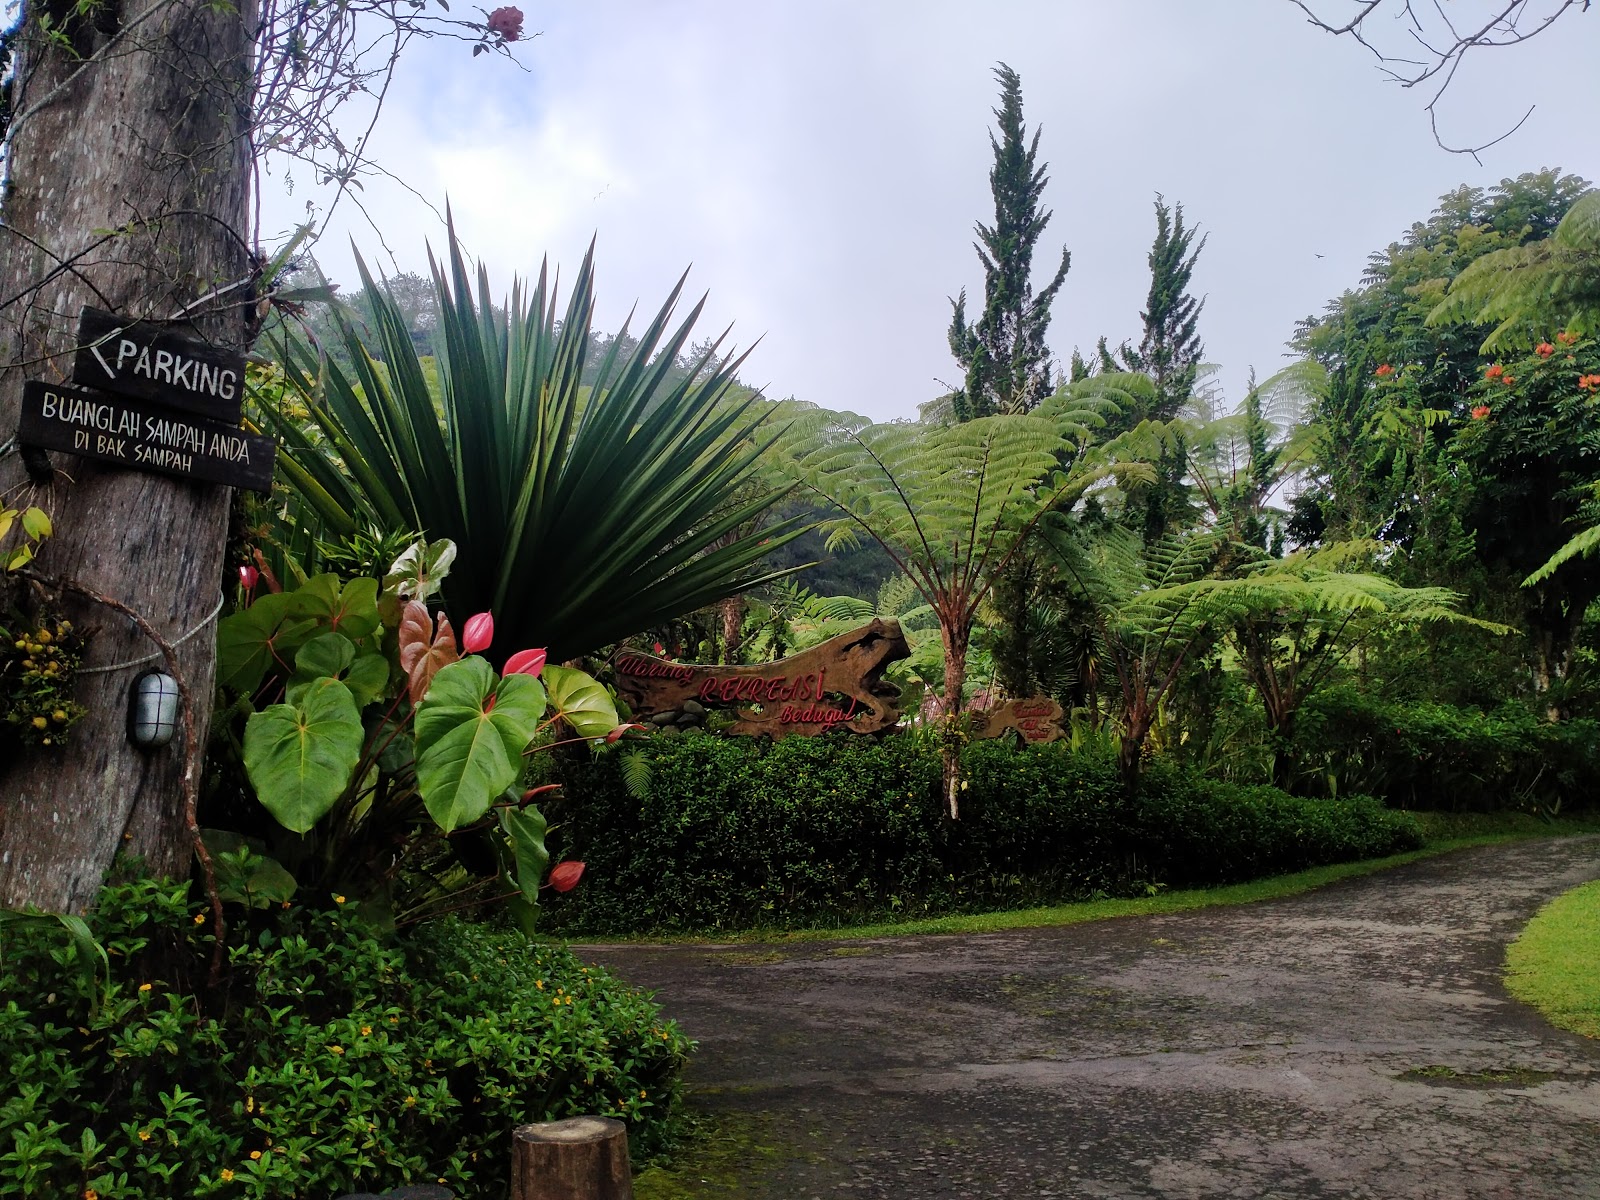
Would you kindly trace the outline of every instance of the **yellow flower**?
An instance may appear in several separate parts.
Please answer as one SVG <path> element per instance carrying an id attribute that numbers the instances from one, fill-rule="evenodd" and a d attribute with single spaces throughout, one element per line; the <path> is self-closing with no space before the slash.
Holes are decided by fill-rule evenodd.
<path id="1" fill-rule="evenodd" d="M 194 918 L 194 923 L 197 925 L 203 924 L 205 920 L 205 913 L 197 913 Z"/>
<path id="2" fill-rule="evenodd" d="M 253 1096 L 247 1097 L 245 1108 L 247 1113 L 255 1112 L 255 1102 Z"/>
<path id="3" fill-rule="evenodd" d="M 152 991 L 152 984 L 147 982 L 140 985 L 138 989 L 141 993 Z"/>
<path id="4" fill-rule="evenodd" d="M 536 989 L 543 990 L 545 985 L 543 980 L 536 980 L 535 983 Z"/>
<path id="5" fill-rule="evenodd" d="M 51 713 L 52 719 L 58 723 L 67 721 L 67 714 L 64 710 L 56 709 Z"/>
<path id="6" fill-rule="evenodd" d="M 342 905 L 346 903 L 346 896 L 335 894 L 333 898 L 336 904 Z"/>
<path id="7" fill-rule="evenodd" d="M 235 1178 L 235 1174 L 231 1169 L 225 1168 L 220 1173 L 220 1177 L 223 1182 L 230 1182 Z"/>
<path id="8" fill-rule="evenodd" d="M 360 1030 L 362 1036 L 369 1036 L 372 1031 L 371 1027 L 367 1025 L 363 1025 Z"/>
<path id="9" fill-rule="evenodd" d="M 42 716 L 37 716 L 32 719 L 32 724 L 37 728 L 42 730 L 47 727 L 48 723 L 47 719 Z"/>
<path id="10" fill-rule="evenodd" d="M 93 1187 L 89 1188 L 86 1188 L 83 1193 L 84 1200 L 99 1200 L 97 1191 Z"/>
<path id="11" fill-rule="evenodd" d="M 645 1090 L 641 1089 L 639 1093 L 639 1097 L 644 1100 L 647 1096 L 647 1092 Z"/>
<path id="12" fill-rule="evenodd" d="M 417 1099 L 415 1095 L 407 1095 L 403 1102 L 404 1106 L 408 1108 L 413 1107 L 417 1104 Z"/>
<path id="13" fill-rule="evenodd" d="M 254 1150 L 250 1152 L 249 1157 L 253 1160 L 259 1160 L 263 1153 L 259 1150 Z"/>
<path id="14" fill-rule="evenodd" d="M 143 1142 L 148 1142 L 151 1138 L 152 1135 L 149 1130 L 138 1130 L 138 1138 Z"/>

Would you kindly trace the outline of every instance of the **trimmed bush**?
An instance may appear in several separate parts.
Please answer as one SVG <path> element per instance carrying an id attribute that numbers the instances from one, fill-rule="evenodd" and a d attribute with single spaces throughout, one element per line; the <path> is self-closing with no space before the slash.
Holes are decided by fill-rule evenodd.
<path id="1" fill-rule="evenodd" d="M 1314 694 L 1299 715 L 1292 744 L 1302 787 L 1316 793 L 1371 792 L 1397 808 L 1449 811 L 1489 811 L 1519 809 L 1548 813 L 1593 805 L 1595 780 L 1600 778 L 1600 723 L 1585 718 L 1553 723 L 1541 719 L 1519 704 L 1508 704 L 1489 712 L 1443 704 L 1383 701 L 1344 686 Z"/>
<path id="2" fill-rule="evenodd" d="M 196 998 L 210 955 L 209 919 L 182 885 L 140 881 L 107 887 L 88 923 L 107 959 L 50 917 L 16 919 L 6 926 L 0 966 L 0 1197 L 150 1200 L 157 1197 L 321 1198 L 438 1180 L 460 1196 L 502 1196 L 507 1185 L 509 1129 L 519 1123 L 591 1112 L 626 1118 L 637 1154 L 657 1148 L 677 1096 L 677 1077 L 690 1045 L 645 997 L 582 965 L 564 948 L 532 944 L 519 934 L 447 919 L 425 927 L 399 945 L 384 945 L 343 911 L 281 910 L 232 941 L 227 990 Z"/>
<path id="3" fill-rule="evenodd" d="M 951 823 L 940 814 L 938 754 L 912 738 L 796 737 L 775 743 L 690 734 L 654 740 L 650 795 L 642 800 L 629 795 L 610 755 L 570 763 L 565 798 L 552 808 L 560 854 L 589 864 L 582 888 L 542 909 L 559 928 L 597 932 L 831 925 L 883 916 L 984 910 L 1091 896 L 1140 893 L 1153 887 L 1217 884 L 1415 848 L 1422 843 L 1414 822 L 1368 798 L 1332 801 L 1293 797 L 1271 788 L 1222 784 L 1159 761 L 1152 766 L 1137 798 L 1125 797 L 1113 757 L 1072 751 L 1061 743 L 1017 749 L 997 742 L 975 744 L 965 751 L 961 820 Z"/>

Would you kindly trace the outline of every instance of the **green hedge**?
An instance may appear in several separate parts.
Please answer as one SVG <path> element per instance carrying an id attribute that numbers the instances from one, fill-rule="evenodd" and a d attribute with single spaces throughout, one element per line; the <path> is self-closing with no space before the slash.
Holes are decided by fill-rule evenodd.
<path id="1" fill-rule="evenodd" d="M 153 1200 L 157 1197 L 304 1198 L 381 1191 L 406 1182 L 444 1183 L 459 1196 L 502 1196 L 508 1183 L 508 1132 L 516 1123 L 597 1112 L 627 1119 L 636 1154 L 658 1147 L 677 1096 L 677 1078 L 690 1044 L 647 998 L 584 966 L 563 948 L 532 944 L 519 934 L 451 920 L 428 926 L 401 945 L 383 944 L 342 911 L 277 910 L 231 939 L 228 985 L 220 994 L 204 990 L 211 947 L 208 916 L 183 886 L 142 881 L 106 888 L 88 926 L 107 958 L 52 918 L 13 918 L 0 932 L 0 1197 Z"/>
<path id="2" fill-rule="evenodd" d="M 1395 808 L 1448 811 L 1487 811 L 1519 809 L 1547 812 L 1593 806 L 1600 775 L 1600 723 L 1585 718 L 1551 723 L 1512 703 L 1491 711 L 1422 702 L 1388 702 L 1342 686 L 1313 695 L 1299 714 L 1292 744 L 1300 788 L 1319 794 L 1361 792 L 1381 796 Z"/>
<path id="3" fill-rule="evenodd" d="M 1156 762 L 1136 799 L 1125 798 L 1113 760 L 1056 744 L 1018 749 L 996 742 L 971 745 L 962 758 L 967 782 L 958 823 L 940 815 L 938 756 L 913 738 L 795 737 L 776 743 L 691 734 L 652 740 L 652 780 L 647 799 L 629 796 L 611 755 L 570 764 L 553 838 L 562 855 L 588 863 L 583 886 L 543 910 L 556 927 L 569 931 L 608 932 L 839 924 L 883 915 L 985 910 L 1102 894 L 1137 894 L 1152 887 L 1217 884 L 1415 848 L 1422 842 L 1413 821 L 1364 797 L 1338 802 L 1292 797 L 1272 788 L 1229 786 Z"/>

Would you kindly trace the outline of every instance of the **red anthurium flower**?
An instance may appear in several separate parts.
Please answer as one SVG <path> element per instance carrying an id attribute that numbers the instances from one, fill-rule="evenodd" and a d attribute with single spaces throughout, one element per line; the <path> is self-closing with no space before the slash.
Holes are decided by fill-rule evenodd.
<path id="1" fill-rule="evenodd" d="M 662 654 L 665 652 L 662 644 L 658 641 L 653 644 L 653 649 L 656 654 Z"/>
<path id="2" fill-rule="evenodd" d="M 1535 353 L 1542 358 L 1549 358 L 1554 352 L 1555 348 L 1553 344 L 1546 342 L 1542 342 L 1535 347 Z"/>
<path id="3" fill-rule="evenodd" d="M 521 37 L 524 15 L 519 8 L 504 5 L 489 14 L 487 24 L 489 32 L 497 35 L 507 42 L 517 41 Z"/>
<path id="4" fill-rule="evenodd" d="M 259 572 L 256 567 L 249 565 L 243 565 L 238 568 L 238 572 L 241 585 L 247 592 L 253 590 L 259 579 Z"/>
<path id="5" fill-rule="evenodd" d="M 585 864 L 580 861 L 566 861 L 556 866 L 550 873 L 548 885 L 559 894 L 569 892 L 576 887 L 585 870 Z"/>
<path id="6" fill-rule="evenodd" d="M 478 653 L 485 649 L 492 643 L 494 631 L 493 615 L 487 611 L 470 617 L 463 628 L 462 643 L 465 653 Z"/>
<path id="7" fill-rule="evenodd" d="M 1377 367 L 1375 373 L 1378 378 L 1385 378 L 1395 373 L 1395 368 L 1387 362 Z"/>
<path id="8" fill-rule="evenodd" d="M 1491 412 L 1491 408 L 1487 405 L 1481 405 L 1474 407 L 1471 411 L 1472 420 L 1481 420 L 1489 416 Z"/>
<path id="9" fill-rule="evenodd" d="M 547 650 L 542 648 L 521 651 L 513 655 L 507 660 L 503 673 L 504 675 L 525 674 L 537 677 L 541 672 L 547 660 Z"/>

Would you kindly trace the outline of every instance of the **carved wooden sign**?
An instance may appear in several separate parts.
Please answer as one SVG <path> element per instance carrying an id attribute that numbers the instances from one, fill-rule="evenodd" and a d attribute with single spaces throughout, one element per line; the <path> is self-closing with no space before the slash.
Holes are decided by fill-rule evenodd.
<path id="1" fill-rule="evenodd" d="M 18 442 L 123 466 L 265 492 L 270 491 L 276 445 L 270 439 L 217 422 L 131 400 L 79 389 L 31 381 L 25 382 L 18 434 Z"/>
<path id="2" fill-rule="evenodd" d="M 159 325 L 130 321 L 99 309 L 85 306 L 81 311 L 73 378 L 77 384 L 150 400 L 234 425 L 239 423 L 244 390 L 245 358 Z"/>
<path id="3" fill-rule="evenodd" d="M 1035 697 L 1027 699 L 1012 700 L 981 714 L 982 726 L 974 735 L 981 739 L 992 739 L 1014 729 L 1028 743 L 1043 743 L 1058 740 L 1067 735 L 1061 723 L 1064 711 L 1061 705 L 1048 697 Z"/>
<path id="4" fill-rule="evenodd" d="M 898 688 L 881 677 L 891 663 L 908 657 L 911 650 L 895 621 L 875 620 L 869 624 L 775 663 L 739 667 L 686 664 L 626 651 L 615 660 L 617 690 L 637 715 L 659 726 L 696 724 L 696 717 L 709 708 L 731 709 L 737 717 L 725 732 L 747 735 L 816 735 L 836 728 L 869 735 L 892 728 L 899 720 Z"/>

